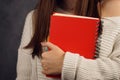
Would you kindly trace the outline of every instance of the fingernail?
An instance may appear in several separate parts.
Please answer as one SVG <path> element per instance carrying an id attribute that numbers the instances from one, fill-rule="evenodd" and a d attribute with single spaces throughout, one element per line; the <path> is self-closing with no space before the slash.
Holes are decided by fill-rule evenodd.
<path id="1" fill-rule="evenodd" d="M 46 42 L 41 42 L 41 45 L 44 45 L 45 43 Z"/>

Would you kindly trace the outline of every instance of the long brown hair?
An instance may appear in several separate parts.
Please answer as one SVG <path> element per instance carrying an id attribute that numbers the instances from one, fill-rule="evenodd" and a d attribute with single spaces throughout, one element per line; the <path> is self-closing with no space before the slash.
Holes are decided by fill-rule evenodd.
<path id="1" fill-rule="evenodd" d="M 63 2 L 63 0 L 40 0 L 39 4 L 38 4 L 37 8 L 34 12 L 34 23 L 35 21 L 34 28 L 34 34 L 30 42 L 25 48 L 31 48 L 32 46 L 33 50 L 32 55 L 34 59 L 34 56 L 36 56 L 40 57 L 42 52 L 42 47 L 40 43 L 41 42 L 45 41 L 45 39 L 46 41 L 49 34 L 50 18 L 50 17 L 53 13 L 54 11 L 55 13 L 56 6 L 57 6 L 61 7 Z M 97 4 L 99 0 L 77 0 L 76 7 L 74 13 L 74 14 L 83 16 L 98 17 L 99 19 L 99 16 L 97 8 Z M 101 27 L 100 27 L 98 32 L 100 33 L 101 31 Z"/>

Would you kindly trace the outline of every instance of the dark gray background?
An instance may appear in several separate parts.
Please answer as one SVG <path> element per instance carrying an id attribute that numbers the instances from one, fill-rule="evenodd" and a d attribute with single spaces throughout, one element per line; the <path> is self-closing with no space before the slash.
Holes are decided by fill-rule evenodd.
<path id="1" fill-rule="evenodd" d="M 38 1 L 39 0 L 0 0 L 0 80 L 15 80 L 16 74 L 16 68 L 17 54 L 17 50 L 19 46 L 20 42 L 21 35 L 24 23 L 25 18 L 27 14 L 30 10 L 34 9 L 35 6 Z"/>

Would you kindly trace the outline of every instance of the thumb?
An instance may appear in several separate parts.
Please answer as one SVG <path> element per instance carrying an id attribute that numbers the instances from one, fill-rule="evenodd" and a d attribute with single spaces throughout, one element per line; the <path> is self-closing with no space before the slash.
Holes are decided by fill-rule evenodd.
<path id="1" fill-rule="evenodd" d="M 52 49 L 56 48 L 56 46 L 50 42 L 41 42 L 41 45 L 44 47 L 49 47 L 47 48 Z"/>

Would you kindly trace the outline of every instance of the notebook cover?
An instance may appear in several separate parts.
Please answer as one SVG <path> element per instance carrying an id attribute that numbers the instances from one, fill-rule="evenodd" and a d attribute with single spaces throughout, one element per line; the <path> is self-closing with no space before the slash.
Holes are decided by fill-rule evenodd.
<path id="1" fill-rule="evenodd" d="M 81 54 L 79 55 L 86 57 L 84 58 L 88 58 L 92 59 L 94 57 L 96 41 L 97 37 L 98 24 L 99 20 L 98 18 L 85 17 L 81 16 L 67 15 L 63 15 L 65 14 L 58 16 L 60 15 L 56 15 L 54 13 L 51 17 L 50 29 L 49 40 L 51 42 L 55 44 L 65 51 L 69 51 L 74 53 Z M 55 13 L 58 14 L 60 13 Z"/>

